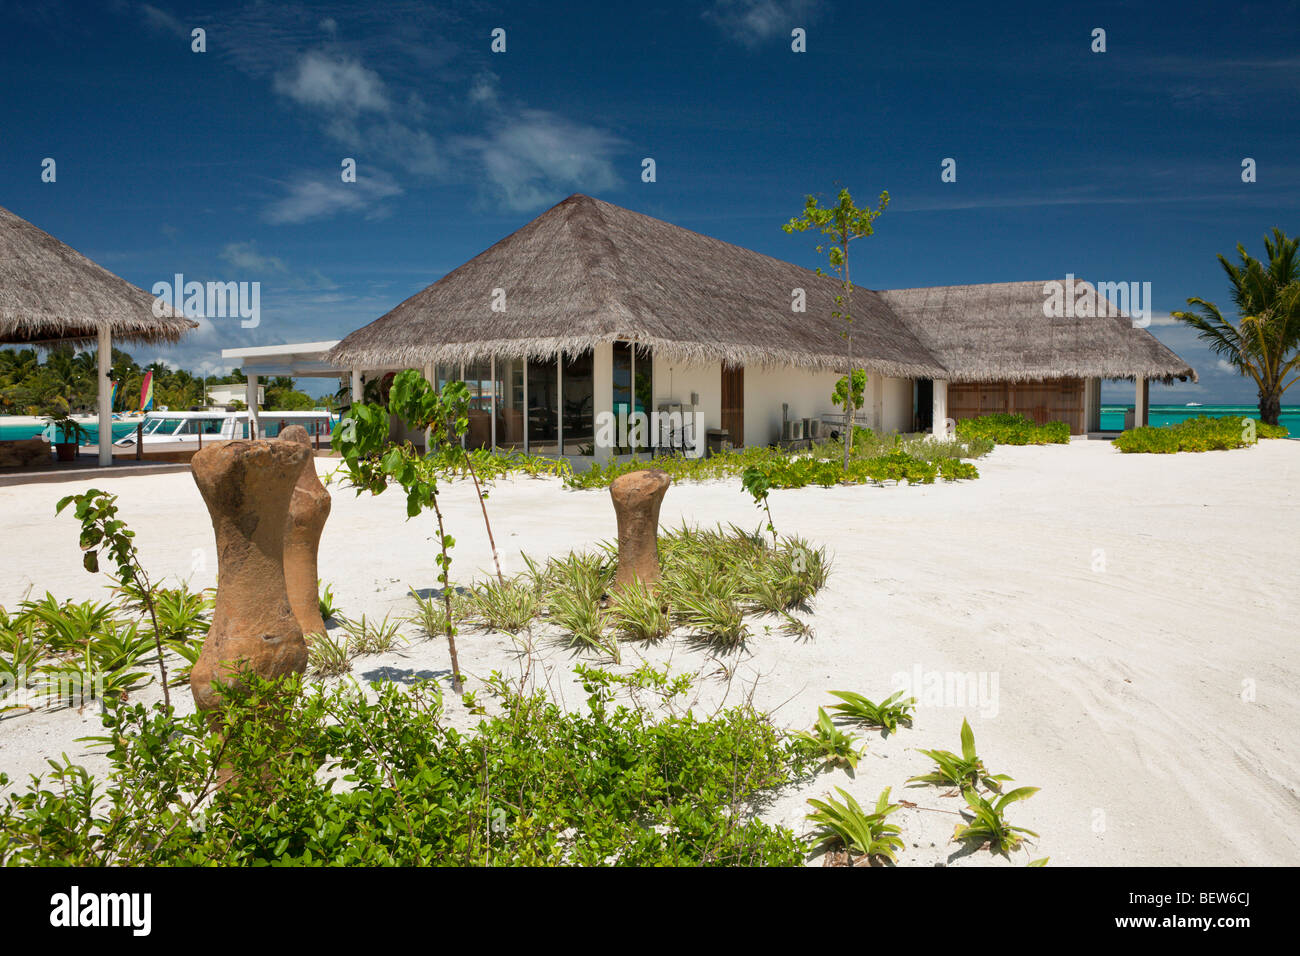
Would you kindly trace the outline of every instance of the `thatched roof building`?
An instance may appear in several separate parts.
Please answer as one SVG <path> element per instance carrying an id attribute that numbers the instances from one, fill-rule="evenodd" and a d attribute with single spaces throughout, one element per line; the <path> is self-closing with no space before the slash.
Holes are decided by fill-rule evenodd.
<path id="1" fill-rule="evenodd" d="M 1045 281 L 1034 281 L 889 290 L 879 294 L 950 373 L 944 377 L 955 382 L 994 381 L 1019 382 L 1065 378 L 1132 378 L 1136 376 L 1168 382 L 1176 378 L 1196 380 L 1196 371 L 1144 328 L 1135 328 L 1128 314 L 1102 296 L 1093 285 L 1075 279 L 1076 295 L 1071 297 L 1074 315 L 1055 317 L 1044 315 Z"/>
<path id="2" fill-rule="evenodd" d="M 727 366 L 786 366 L 832 370 L 845 366 L 844 325 L 831 317 L 839 283 L 811 271 L 584 195 L 571 196 L 370 324 L 344 338 L 326 359 L 342 367 L 385 368 L 508 358 L 552 358 L 560 351 L 571 354 L 617 339 L 651 346 L 659 356 L 686 362 L 720 362 Z M 853 297 L 855 357 L 858 365 L 878 374 L 903 378 L 944 376 L 944 369 L 876 293 L 859 287 Z M 806 312 L 792 312 L 792 289 L 806 291 Z M 494 289 L 505 291 L 505 311 L 492 311 Z"/>
<path id="3" fill-rule="evenodd" d="M 161 317 L 154 314 L 155 297 L 105 269 L 7 209 L 0 207 L 0 343 L 33 344 L 70 340 L 93 341 L 105 327 L 116 341 L 173 342 L 198 324 L 166 310 Z"/>

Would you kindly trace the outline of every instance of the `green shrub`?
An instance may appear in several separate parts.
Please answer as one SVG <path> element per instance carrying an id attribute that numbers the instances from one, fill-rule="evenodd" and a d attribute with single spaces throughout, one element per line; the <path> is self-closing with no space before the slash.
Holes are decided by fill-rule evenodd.
<path id="1" fill-rule="evenodd" d="M 993 443 L 979 436 L 957 441 L 938 441 L 928 438 L 879 437 L 867 429 L 858 428 L 848 470 L 843 467 L 843 445 L 836 441 L 826 441 L 804 451 L 786 452 L 775 448 L 753 447 L 728 450 L 707 458 L 663 456 L 647 460 L 632 459 L 624 462 L 593 463 L 588 471 L 575 473 L 564 480 L 569 487 L 583 489 L 606 487 L 618 476 L 648 467 L 663 470 L 675 481 L 704 481 L 734 478 L 748 474 L 751 486 L 761 477 L 770 488 L 830 487 L 840 483 L 859 484 L 906 480 L 915 483 L 931 483 L 938 477 L 949 480 L 978 478 L 978 472 L 974 465 L 959 459 L 987 455 Z"/>
<path id="2" fill-rule="evenodd" d="M 690 714 L 660 718 L 639 706 L 613 705 L 615 687 L 638 678 L 579 668 L 587 696 L 586 708 L 568 714 L 543 695 L 522 695 L 494 677 L 501 712 L 464 734 L 447 725 L 435 685 L 372 684 L 374 701 L 349 686 L 304 694 L 296 677 L 272 685 L 254 678 L 228 698 L 213 734 L 202 716 L 177 717 L 162 709 L 123 705 L 104 716 L 111 768 L 103 781 L 65 759 L 44 776 L 0 799 L 0 865 L 454 865 L 800 865 L 808 846 L 789 830 L 754 818 L 757 802 L 808 772 L 812 764 L 765 715 L 744 704 L 702 720 Z M 667 694 L 682 692 L 675 682 L 663 681 Z M 216 786 L 223 769 L 231 774 L 228 784 Z"/>
<path id="3" fill-rule="evenodd" d="M 1220 417 L 1198 416 L 1165 426 L 1145 426 L 1125 431 L 1112 442 L 1123 453 L 1170 454 L 1180 452 L 1200 452 L 1241 448 L 1254 444 L 1260 439 L 1286 438 L 1289 433 L 1285 427 L 1267 425 L 1249 417 L 1227 416 Z"/>
<path id="4" fill-rule="evenodd" d="M 1006 445 L 1036 445 L 1056 443 L 1067 444 L 1071 441 L 1068 423 L 1054 421 L 1040 425 L 1022 414 L 996 413 L 956 421 L 956 433 L 958 438 L 964 440 L 984 440 Z"/>

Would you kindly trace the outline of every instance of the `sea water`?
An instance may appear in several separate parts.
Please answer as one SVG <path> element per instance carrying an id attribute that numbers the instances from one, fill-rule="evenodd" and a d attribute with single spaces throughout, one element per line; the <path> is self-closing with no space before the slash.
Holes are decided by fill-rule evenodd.
<path id="1" fill-rule="evenodd" d="M 1170 425 L 1197 416 L 1220 417 L 1248 417 L 1259 420 L 1258 405 L 1216 405 L 1206 404 L 1201 406 L 1169 405 L 1151 405 L 1149 411 L 1149 424 L 1153 426 Z M 1102 404 L 1100 426 L 1103 431 L 1118 431 L 1123 429 L 1125 411 L 1132 405 L 1108 405 Z M 1300 406 L 1282 406 L 1278 424 L 1288 428 L 1291 438 L 1300 438 Z"/>
<path id="2" fill-rule="evenodd" d="M 40 436 L 48 426 L 43 422 L 21 424 L 7 423 L 0 419 L 0 440 L 9 440 L 26 439 Z M 123 423 L 119 422 L 112 425 L 112 432 L 114 440 L 136 433 L 136 424 L 132 422 Z M 80 423 L 88 436 L 82 440 L 89 444 L 96 444 L 98 437 L 98 423 Z"/>

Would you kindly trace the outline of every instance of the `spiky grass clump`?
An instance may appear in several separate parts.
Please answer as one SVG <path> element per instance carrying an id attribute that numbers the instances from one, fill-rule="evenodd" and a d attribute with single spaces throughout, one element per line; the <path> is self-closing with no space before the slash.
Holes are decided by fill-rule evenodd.
<path id="1" fill-rule="evenodd" d="M 660 532 L 658 541 L 662 580 L 651 586 L 640 582 L 612 591 L 617 559 L 617 545 L 606 541 L 590 552 L 572 552 L 563 558 L 538 562 L 524 555 L 527 572 L 503 584 L 491 581 L 477 585 L 465 600 L 468 617 L 514 634 L 540 613 L 568 634 L 573 644 L 619 659 L 618 637 L 656 641 L 669 635 L 675 627 L 685 627 L 700 637 L 734 648 L 750 637 L 745 615 L 755 613 L 779 614 L 796 624 L 789 610 L 803 606 L 826 582 L 830 570 L 827 552 L 796 537 L 780 538 L 774 547 L 761 532 L 720 525 L 712 529 L 685 527 Z"/>
<path id="2" fill-rule="evenodd" d="M 473 587 L 466 597 L 466 611 L 468 619 L 479 622 L 491 629 L 516 634 L 525 629 L 541 612 L 541 596 L 531 580 L 520 575 L 503 581 L 491 579 Z"/>
<path id="3" fill-rule="evenodd" d="M 650 587 L 638 580 L 613 592 L 610 602 L 610 616 L 618 630 L 631 639 L 653 641 L 664 638 L 671 632 L 672 623 L 666 600 L 658 587 Z"/>
<path id="4" fill-rule="evenodd" d="M 347 644 L 359 654 L 372 654 L 381 653 L 391 650 L 401 638 L 398 629 L 398 623 L 391 621 L 388 614 L 378 623 L 370 621 L 364 613 L 359 619 L 350 619 L 338 613 L 336 619 L 347 636 Z"/>
<path id="5" fill-rule="evenodd" d="M 327 633 L 305 635 L 309 655 L 308 659 L 311 672 L 322 677 L 332 677 L 347 673 L 351 667 L 350 663 L 352 655 L 348 636 L 346 632 L 339 641 Z"/>
<path id="6" fill-rule="evenodd" d="M 545 570 L 533 577 L 540 585 L 550 620 L 568 632 L 574 644 L 609 653 L 616 662 L 620 656 L 616 638 L 605 633 L 611 618 L 603 607 L 603 602 L 614 575 L 614 565 L 605 554 L 572 551 L 565 559 L 548 561 Z"/>

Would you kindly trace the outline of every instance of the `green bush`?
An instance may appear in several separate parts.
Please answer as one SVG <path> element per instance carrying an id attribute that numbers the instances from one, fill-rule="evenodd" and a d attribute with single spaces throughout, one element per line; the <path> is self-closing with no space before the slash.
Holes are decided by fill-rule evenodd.
<path id="1" fill-rule="evenodd" d="M 956 421 L 956 433 L 959 439 L 982 439 L 1005 445 L 1036 445 L 1056 443 L 1066 444 L 1070 441 L 1069 425 L 1058 420 L 1040 425 L 1022 414 L 997 413 Z"/>
<path id="2" fill-rule="evenodd" d="M 1231 416 L 1217 417 L 1199 416 L 1166 426 L 1145 426 L 1125 431 L 1112 442 L 1123 453 L 1143 453 L 1166 454 L 1181 452 L 1200 452 L 1241 448 L 1254 444 L 1261 438 L 1286 438 L 1289 433 L 1285 427 L 1268 425 L 1247 417 Z"/>
<path id="3" fill-rule="evenodd" d="M 104 714 L 111 768 L 105 781 L 66 760 L 24 791 L 8 793 L 0 804 L 0 864 L 15 865 L 653 865 L 799 865 L 808 847 L 788 829 L 754 819 L 752 811 L 763 796 L 809 772 L 813 760 L 763 714 L 744 704 L 702 719 L 690 715 L 659 717 L 637 704 L 614 706 L 615 688 L 621 684 L 671 699 L 690 685 L 647 667 L 625 677 L 580 667 L 587 707 L 569 714 L 543 696 L 520 694 L 495 675 L 490 686 L 499 699 L 499 715 L 484 717 L 471 734 L 448 726 L 435 684 L 372 684 L 373 701 L 349 686 L 307 694 L 294 677 L 274 685 L 251 677 L 246 690 L 232 691 L 213 734 L 202 716 L 177 717 L 161 708 L 125 704 Z"/>

